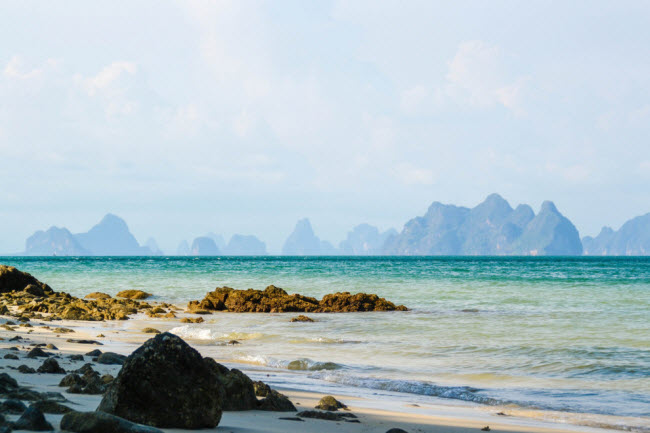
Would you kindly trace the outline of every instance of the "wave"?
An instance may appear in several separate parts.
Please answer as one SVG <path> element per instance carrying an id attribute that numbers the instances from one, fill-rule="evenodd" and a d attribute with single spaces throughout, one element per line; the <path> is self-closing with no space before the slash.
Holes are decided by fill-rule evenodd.
<path id="1" fill-rule="evenodd" d="M 265 335 L 261 333 L 251 333 L 237 332 L 223 333 L 210 328 L 193 326 L 191 325 L 183 325 L 171 329 L 169 332 L 183 338 L 198 340 L 220 341 L 241 340 L 248 340 L 261 338 Z"/>
<path id="2" fill-rule="evenodd" d="M 316 361 L 306 358 L 301 358 L 294 360 L 282 360 L 270 357 L 259 355 L 247 355 L 239 359 L 236 361 L 275 368 L 291 370 L 304 371 L 339 370 L 346 367 L 337 363 Z"/>
<path id="3" fill-rule="evenodd" d="M 429 382 L 408 380 L 397 380 L 355 376 L 337 372 L 317 372 L 309 375 L 312 378 L 323 380 L 349 386 L 366 388 L 394 392 L 406 393 L 429 396 L 459 400 L 490 405 L 502 405 L 512 403 L 478 394 L 481 390 L 476 388 L 465 386 L 441 386 Z"/>

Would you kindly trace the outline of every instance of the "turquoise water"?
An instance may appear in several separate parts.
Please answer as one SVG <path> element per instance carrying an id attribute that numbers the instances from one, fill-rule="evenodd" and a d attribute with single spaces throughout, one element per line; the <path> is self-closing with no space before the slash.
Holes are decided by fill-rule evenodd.
<path id="1" fill-rule="evenodd" d="M 0 263 L 13 265 L 31 273 L 54 288 L 80 296 L 95 290 L 114 294 L 125 288 L 139 288 L 155 294 L 157 299 L 182 303 L 203 297 L 206 292 L 218 286 L 261 289 L 270 284 L 315 297 L 336 291 L 373 292 L 412 309 L 408 312 L 312 315 L 318 322 L 311 324 L 289 323 L 287 314 L 214 314 L 203 325 L 177 325 L 173 332 L 209 347 L 221 359 L 255 364 L 303 374 L 312 387 L 315 382 L 380 391 L 391 391 L 495 405 L 636 417 L 646 421 L 650 414 L 650 258 L 492 258 L 332 257 L 188 258 L 184 257 L 102 258 L 42 258 L 12 257 L 0 259 Z M 242 341 L 240 346 L 223 346 L 230 338 Z"/>

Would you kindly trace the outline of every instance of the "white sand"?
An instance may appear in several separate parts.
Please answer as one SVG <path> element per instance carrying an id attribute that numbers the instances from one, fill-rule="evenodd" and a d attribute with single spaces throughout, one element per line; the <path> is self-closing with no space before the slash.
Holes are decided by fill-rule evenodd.
<path id="1" fill-rule="evenodd" d="M 358 418 L 359 423 L 338 422 L 308 419 L 300 422 L 278 419 L 282 417 L 293 417 L 294 413 L 254 411 L 238 412 L 225 412 L 218 428 L 211 431 L 241 433 L 246 432 L 374 432 L 383 433 L 396 426 L 410 432 L 461 433 L 477 432 L 488 424 L 493 432 L 594 432 L 617 431 L 593 427 L 579 426 L 521 416 L 498 416 L 494 408 L 484 407 L 426 404 L 410 405 L 385 399 L 357 398 L 342 395 L 337 397 L 346 404 Z M 30 386 L 37 391 L 53 391 L 62 393 L 70 402 L 65 403 L 76 410 L 85 411 L 95 410 L 102 396 L 69 394 L 57 385 L 64 375 L 48 374 L 22 374 L 11 368 L 24 364 L 37 368 L 44 360 L 24 358 L 32 343 L 53 343 L 59 350 L 46 350 L 60 355 L 59 363 L 65 370 L 74 370 L 91 361 L 89 356 L 84 362 L 67 360 L 68 354 L 83 354 L 97 348 L 105 352 L 111 351 L 127 355 L 153 335 L 141 332 L 144 327 L 153 327 L 165 331 L 179 324 L 180 319 L 150 319 L 142 316 L 127 321 L 105 322 L 75 322 L 67 321 L 43 322 L 36 320 L 30 322 L 33 327 L 18 327 L 12 332 L 0 327 L 0 337 L 4 338 L 0 343 L 0 372 L 6 372 L 24 386 Z M 302 391 L 280 388 L 300 410 L 312 409 L 323 395 Z M 108 373 L 116 376 L 121 367 L 96 364 L 93 368 L 103 374 Z M 91 339 L 101 341 L 101 346 L 66 342 L 70 339 Z M 48 420 L 57 428 L 62 415 L 46 415 Z M 12 360 L 1 358 L 8 353 L 18 354 L 20 360 Z M 62 327 L 74 329 L 74 333 L 61 333 L 57 330 Z M 7 341 L 16 335 L 22 336 L 24 341 Z M 9 317 L 0 318 L 0 323 L 15 319 Z M 8 350 L 13 346 L 17 346 L 19 351 Z M 163 429 L 170 432 L 178 432 L 183 430 Z M 18 416 L 7 416 L 12 421 Z M 195 345 L 200 352 L 202 345 Z M 100 333 L 106 337 L 97 337 Z"/>

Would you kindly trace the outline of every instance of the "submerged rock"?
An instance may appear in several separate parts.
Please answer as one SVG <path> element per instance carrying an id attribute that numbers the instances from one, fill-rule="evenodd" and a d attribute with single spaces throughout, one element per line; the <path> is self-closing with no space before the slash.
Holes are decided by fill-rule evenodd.
<path id="1" fill-rule="evenodd" d="M 223 393 L 213 360 L 204 358 L 180 338 L 170 333 L 162 333 L 147 341 L 127 358 L 116 379 L 110 385 L 97 410 L 119 416 L 134 422 L 160 427 L 195 429 L 216 427 L 221 419 L 221 404 L 220 397 Z"/>
<path id="2" fill-rule="evenodd" d="M 305 315 L 301 315 L 291 318 L 290 322 L 313 322 L 315 321 L 311 318 Z"/>
<path id="3" fill-rule="evenodd" d="M 325 295 L 322 300 L 297 294 L 290 295 L 282 289 L 271 285 L 263 291 L 251 289 L 245 290 L 237 290 L 227 287 L 218 288 L 214 291 L 207 293 L 203 301 L 191 301 L 188 305 L 189 312 L 206 311 L 261 312 L 353 312 L 378 311 L 407 311 L 406 307 L 402 305 L 396 305 L 389 301 L 374 294 L 360 293 L 353 295 L 348 292 L 341 292 Z"/>
<path id="4" fill-rule="evenodd" d="M 60 426 L 62 430 L 77 433 L 162 433 L 162 431 L 152 427 L 136 424 L 125 419 L 103 412 L 72 412 L 67 414 L 62 418 Z"/>
<path id="5" fill-rule="evenodd" d="M 28 408 L 22 401 L 15 399 L 8 399 L 0 404 L 0 412 L 14 414 L 21 414 Z"/>

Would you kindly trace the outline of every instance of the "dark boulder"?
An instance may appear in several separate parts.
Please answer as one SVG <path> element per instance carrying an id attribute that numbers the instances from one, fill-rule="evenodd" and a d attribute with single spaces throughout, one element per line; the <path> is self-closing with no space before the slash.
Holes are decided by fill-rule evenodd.
<path id="1" fill-rule="evenodd" d="M 217 379 L 221 387 L 221 396 L 222 410 L 227 411 L 240 411 L 257 409 L 258 403 L 255 393 L 253 382 L 250 378 L 238 369 L 230 369 L 216 362 L 210 358 L 206 358 L 205 360 L 217 374 Z"/>
<path id="2" fill-rule="evenodd" d="M 49 400 L 39 400 L 41 401 L 36 401 L 30 406 L 37 408 L 42 412 L 48 414 L 64 414 L 73 411 L 73 409 L 58 402 Z"/>
<path id="3" fill-rule="evenodd" d="M 50 431 L 54 430 L 53 426 L 46 420 L 42 412 L 34 406 L 30 406 L 13 425 L 13 429 L 18 430 L 41 431 Z"/>
<path id="4" fill-rule="evenodd" d="M 5 354 L 3 358 L 6 359 L 17 360 L 19 359 L 17 355 L 9 353 L 10 354 Z"/>
<path id="5" fill-rule="evenodd" d="M 162 433 L 162 431 L 152 427 L 136 424 L 125 419 L 103 412 L 71 412 L 63 416 L 60 426 L 62 430 L 77 433 Z"/>
<path id="6" fill-rule="evenodd" d="M 10 266 L 0 265 L 0 293 L 4 293 L 14 291 L 22 291 L 28 288 L 30 295 L 33 292 L 39 293 L 34 296 L 41 296 L 52 293 L 53 291 L 48 285 L 40 282 L 36 278 L 29 274 Z"/>
<path id="7" fill-rule="evenodd" d="M 28 408 L 22 401 L 15 399 L 8 399 L 0 404 L 0 412 L 14 414 L 21 414 Z"/>
<path id="8" fill-rule="evenodd" d="M 91 351 L 86 353 L 85 355 L 88 356 L 92 357 L 96 357 L 100 356 L 103 352 L 102 351 L 98 349 L 95 349 Z"/>
<path id="9" fill-rule="evenodd" d="M 400 428 L 392 428 L 385 432 L 388 433 L 409 433 L 404 430 Z"/>
<path id="10" fill-rule="evenodd" d="M 44 351 L 44 350 L 39 347 L 35 347 L 28 352 L 27 357 L 30 358 L 34 358 L 43 357 L 48 358 L 53 355 L 52 354 Z"/>
<path id="11" fill-rule="evenodd" d="M 17 369 L 20 373 L 27 374 L 32 374 L 36 373 L 36 370 L 35 369 L 24 364 L 21 364 Z"/>
<path id="12" fill-rule="evenodd" d="M 69 356 L 69 359 L 73 361 L 84 361 L 84 359 L 83 355 L 78 354 L 74 354 Z"/>
<path id="13" fill-rule="evenodd" d="M 213 360 L 203 358 L 198 352 L 177 336 L 169 333 L 162 333 L 147 341 L 127 358 L 117 377 L 110 385 L 97 410 L 119 416 L 134 422 L 160 427 L 193 429 L 217 427 L 222 413 L 220 397 L 223 393 L 214 364 Z"/>
<path id="14" fill-rule="evenodd" d="M 266 411 L 289 412 L 297 410 L 291 401 L 283 394 L 271 388 L 267 395 L 263 399 L 259 401 L 258 409 Z"/>
<path id="15" fill-rule="evenodd" d="M 127 357 L 123 355 L 111 352 L 105 352 L 97 357 L 97 362 L 101 364 L 112 365 L 123 365 Z"/>
<path id="16" fill-rule="evenodd" d="M 6 373 L 0 373 L 0 393 L 7 393 L 17 389 L 18 385 L 17 381 Z"/>
<path id="17" fill-rule="evenodd" d="M 56 359 L 52 358 L 47 358 L 43 363 L 37 370 L 38 373 L 59 374 L 64 374 L 67 372 L 62 368 L 60 367 Z"/>

